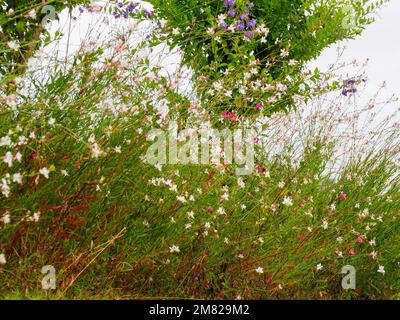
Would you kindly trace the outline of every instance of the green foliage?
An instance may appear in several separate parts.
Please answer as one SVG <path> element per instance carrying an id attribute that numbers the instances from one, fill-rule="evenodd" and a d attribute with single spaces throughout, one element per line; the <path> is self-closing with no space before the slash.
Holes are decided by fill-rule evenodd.
<path id="1" fill-rule="evenodd" d="M 203 94 L 209 87 L 198 86 L 201 94 L 208 105 L 219 112 L 228 108 L 247 116 L 257 113 L 256 104 L 261 101 L 266 102 L 272 97 L 271 105 L 264 110 L 265 114 L 289 110 L 295 106 L 294 96 L 303 94 L 300 86 L 306 84 L 303 73 L 305 64 L 320 54 L 323 49 L 345 38 L 350 39 L 361 33 L 364 27 L 373 21 L 371 13 L 386 1 L 376 1 L 362 0 L 358 1 L 334 0 L 326 1 L 306 0 L 253 0 L 254 8 L 249 8 L 250 1 L 235 1 L 236 17 L 228 20 L 234 24 L 241 13 L 250 12 L 250 18 L 257 19 L 257 26 L 264 25 L 268 30 L 264 35 L 255 32 L 254 38 L 249 39 L 240 32 L 220 31 L 218 19 L 219 15 L 228 13 L 221 0 L 204 1 L 196 0 L 169 0 L 165 1 L 153 0 L 151 2 L 162 17 L 169 21 L 169 34 L 166 38 L 172 46 L 178 46 L 184 51 L 184 62 L 194 69 L 197 78 L 208 81 L 209 85 L 222 79 L 221 72 L 225 75 L 223 80 L 226 87 L 233 87 L 243 79 L 238 78 L 238 73 L 245 73 L 256 67 L 257 73 L 253 74 L 249 80 L 260 81 L 264 84 L 271 85 L 286 83 L 288 87 L 287 92 L 275 103 L 273 94 L 266 92 L 239 93 L 234 89 L 233 96 L 221 100 L 211 95 L 208 100 Z M 235 76 L 231 78 L 225 74 L 226 70 L 235 70 Z M 281 57 L 282 50 L 288 50 L 288 56 Z M 175 29 L 179 31 L 176 35 L 171 37 L 170 32 Z M 210 34 L 210 27 L 216 33 Z"/>
<path id="2" fill-rule="evenodd" d="M 310 16 L 303 13 L 318 1 L 255 1 L 254 16 L 269 29 L 266 43 L 243 40 L 243 34 L 227 34 L 221 30 L 206 34 L 224 8 L 222 1 L 152 1 L 169 23 L 148 42 L 130 44 L 120 41 L 126 38 L 117 34 L 99 47 L 80 49 L 67 68 L 60 64 L 48 69 L 44 62 L 39 69 L 49 77 L 40 82 L 36 73 L 23 69 L 24 82 L 16 82 L 13 93 L 3 88 L 0 107 L 0 253 L 8 260 L 0 265 L 0 297 L 7 299 L 136 298 L 263 299 L 295 298 L 332 299 L 398 298 L 400 288 L 399 247 L 400 179 L 397 162 L 399 128 L 382 126 L 367 152 L 352 148 L 348 160 L 337 150 L 344 146 L 331 132 L 340 125 L 357 126 L 342 116 L 335 120 L 339 99 L 332 102 L 332 111 L 312 113 L 303 123 L 290 120 L 304 114 L 272 114 L 292 106 L 297 93 L 305 99 L 319 98 L 326 103 L 325 91 L 340 88 L 341 82 L 319 72 L 304 72 L 304 64 L 331 43 L 341 39 L 345 31 L 339 28 L 344 13 L 333 8 L 338 1 L 323 2 Z M 147 136 L 154 128 L 168 130 L 173 120 L 182 130 L 188 126 L 237 129 L 260 124 L 252 120 L 255 114 L 263 125 L 253 175 L 241 177 L 236 176 L 237 164 L 173 165 L 152 166 L 142 159 L 151 144 Z M 195 71 L 195 91 L 202 100 L 195 102 L 175 88 L 173 77 L 162 75 L 160 66 L 150 66 L 150 56 L 142 53 L 169 39 L 184 50 L 185 60 Z M 8 30 L 2 37 L 2 44 L 16 38 L 24 48 L 11 54 L 7 48 L 3 57 L 9 62 L 24 61 L 28 54 L 24 46 L 36 48 L 35 24 L 26 32 L 17 32 L 16 18 L 8 17 L 2 25 Z M 41 287 L 41 267 L 51 264 L 57 269 L 57 291 L 45 293 Z M 341 267 L 351 264 L 357 269 L 357 290 L 347 292 L 341 288 Z M 356 35 L 369 20 L 363 20 L 373 8 L 364 3 L 355 4 L 359 17 L 357 26 L 345 32 L 349 38 Z M 3 84 L 21 72 L 4 64 Z M 249 76 L 243 95 L 235 84 Z M 22 22 L 30 6 L 21 5 L 18 10 Z M 220 111 L 236 112 L 233 118 L 220 117 Z M 261 101 L 265 104 L 258 114 L 253 106 Z M 258 79 L 262 84 L 262 90 L 252 89 Z M 248 1 L 238 1 L 239 6 L 248 7 Z M 280 54 L 287 49 L 290 57 Z M 261 118 L 260 112 L 272 116 Z M 229 98 L 225 90 L 233 90 Z"/>
<path id="3" fill-rule="evenodd" d="M 5 9 L 0 11 L 0 26 L 2 30 L 0 34 L 0 42 L 1 62 L 0 73 L 2 76 L 1 82 L 6 83 L 12 80 L 17 76 L 23 74 L 28 60 L 37 49 L 42 45 L 43 35 L 49 35 L 44 25 L 52 20 L 57 19 L 58 13 L 65 8 L 73 6 L 78 4 L 89 3 L 91 0 L 53 0 L 49 1 L 35 0 L 23 1 L 7 0 L 2 2 Z M 16 41 L 20 48 L 15 51 L 10 49 L 6 44 L 10 41 Z M 35 14 L 30 17 L 28 15 L 33 9 Z"/>

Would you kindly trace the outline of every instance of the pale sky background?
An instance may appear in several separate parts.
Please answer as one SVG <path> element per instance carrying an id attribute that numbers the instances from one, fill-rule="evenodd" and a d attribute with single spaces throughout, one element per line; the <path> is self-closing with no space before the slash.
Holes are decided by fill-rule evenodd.
<path id="1" fill-rule="evenodd" d="M 375 22 L 367 27 L 363 34 L 354 40 L 348 41 L 344 41 L 338 45 L 348 47 L 343 56 L 343 60 L 349 62 L 356 58 L 361 63 L 370 58 L 366 72 L 368 77 L 367 96 L 373 95 L 382 82 L 386 81 L 387 87 L 384 91 L 385 96 L 389 96 L 392 94 L 400 95 L 400 0 L 392 0 L 382 8 L 379 11 Z M 337 54 L 336 50 L 337 46 L 336 43 L 333 47 L 327 48 L 317 60 L 310 64 L 312 66 L 318 66 L 321 70 L 325 70 L 329 64 L 333 63 L 336 59 Z"/>

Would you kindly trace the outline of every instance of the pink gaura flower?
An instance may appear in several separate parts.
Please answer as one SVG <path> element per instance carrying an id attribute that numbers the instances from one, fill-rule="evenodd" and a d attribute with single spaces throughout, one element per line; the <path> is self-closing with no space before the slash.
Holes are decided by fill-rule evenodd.
<path id="1" fill-rule="evenodd" d="M 261 102 L 260 102 L 256 105 L 257 109 L 262 110 L 264 107 L 263 103 Z"/>
<path id="2" fill-rule="evenodd" d="M 225 119 L 227 119 L 234 120 L 235 116 L 234 113 L 230 113 L 226 111 L 225 110 L 222 114 Z"/>
<path id="3" fill-rule="evenodd" d="M 120 53 L 121 52 L 123 48 L 123 44 L 117 44 L 115 47 L 115 51 L 116 53 Z"/>
<path id="4" fill-rule="evenodd" d="M 339 196 L 340 200 L 345 201 L 347 197 L 346 193 L 342 191 Z"/>
<path id="5" fill-rule="evenodd" d="M 350 249 L 349 252 L 350 255 L 356 255 L 356 251 L 355 253 L 354 249 Z"/>
<path id="6" fill-rule="evenodd" d="M 377 253 L 375 251 L 371 251 L 373 252 L 369 253 L 369 256 L 374 260 L 376 260 L 377 256 Z"/>
<path id="7" fill-rule="evenodd" d="M 364 235 L 359 235 L 356 241 L 358 243 L 363 243 L 363 242 L 366 238 L 366 236 Z"/>

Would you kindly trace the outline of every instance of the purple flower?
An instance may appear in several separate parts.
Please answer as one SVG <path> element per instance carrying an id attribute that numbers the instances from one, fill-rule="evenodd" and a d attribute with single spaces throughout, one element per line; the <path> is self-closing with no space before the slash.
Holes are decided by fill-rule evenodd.
<path id="1" fill-rule="evenodd" d="M 232 10 L 229 10 L 227 14 L 229 16 L 233 18 L 236 16 L 236 12 Z"/>
<path id="2" fill-rule="evenodd" d="M 145 9 L 144 10 L 144 11 L 147 17 L 150 18 L 153 16 L 151 12 Z"/>
<path id="3" fill-rule="evenodd" d="M 80 13 L 83 13 L 84 11 L 84 10 L 80 5 L 79 8 Z"/>
<path id="4" fill-rule="evenodd" d="M 250 2 L 248 6 L 250 9 L 254 7 L 254 3 L 252 2 Z"/>
<path id="5" fill-rule="evenodd" d="M 256 25 L 256 19 L 253 19 L 248 22 L 247 23 L 247 27 L 250 29 L 254 29 Z"/>
<path id="6" fill-rule="evenodd" d="M 119 2 L 118 5 L 121 9 L 124 5 L 122 2 Z"/>
<path id="7" fill-rule="evenodd" d="M 355 80 L 351 79 L 347 79 L 349 80 L 346 80 L 345 85 L 346 87 L 350 85 L 354 85 L 355 84 Z"/>
<path id="8" fill-rule="evenodd" d="M 239 31 L 243 31 L 245 27 L 243 22 L 241 21 L 236 21 L 236 29 Z"/>
<path id="9" fill-rule="evenodd" d="M 250 31 L 246 31 L 245 34 L 245 36 L 249 38 L 253 38 L 254 36 L 254 34 Z"/>
<path id="10" fill-rule="evenodd" d="M 229 6 L 231 8 L 233 8 L 235 4 L 233 3 L 236 1 L 232 0 L 224 0 L 224 6 L 228 7 Z"/>
<path id="11" fill-rule="evenodd" d="M 247 20 L 249 17 L 249 12 L 247 12 L 243 14 L 239 17 L 243 20 Z"/>
<path id="12" fill-rule="evenodd" d="M 227 23 L 223 22 L 219 25 L 220 30 L 221 29 L 227 29 Z"/>
<path id="13" fill-rule="evenodd" d="M 356 83 L 356 81 L 352 79 L 349 79 L 345 81 L 344 87 L 342 93 L 342 95 L 347 96 L 348 93 L 353 93 L 357 92 Z"/>

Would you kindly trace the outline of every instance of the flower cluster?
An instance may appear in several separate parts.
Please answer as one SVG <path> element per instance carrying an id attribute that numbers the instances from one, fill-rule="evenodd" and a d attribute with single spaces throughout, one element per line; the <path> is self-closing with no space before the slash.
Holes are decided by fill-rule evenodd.
<path id="1" fill-rule="evenodd" d="M 153 13 L 143 7 L 139 2 L 135 2 L 131 1 L 128 5 L 126 5 L 122 2 L 118 2 L 117 6 L 114 8 L 113 15 L 116 19 L 121 18 L 121 17 L 126 19 L 130 17 L 131 14 L 137 14 L 142 12 L 143 13 L 148 17 L 146 18 L 151 18 L 153 17 Z"/>
<path id="2" fill-rule="evenodd" d="M 219 28 L 224 30 L 228 30 L 234 32 L 243 32 L 247 38 L 254 38 L 254 30 L 257 24 L 256 19 L 251 17 L 251 10 L 254 6 L 254 2 L 249 2 L 245 5 L 241 4 L 241 5 L 236 4 L 234 0 L 224 0 L 224 5 L 227 9 L 227 13 L 218 15 L 218 20 Z"/>
<path id="3" fill-rule="evenodd" d="M 345 82 L 344 87 L 343 85 L 342 95 L 347 96 L 353 94 L 357 92 L 357 85 L 358 85 L 363 82 L 367 82 L 365 78 L 361 78 L 359 79 L 347 79 Z"/>

